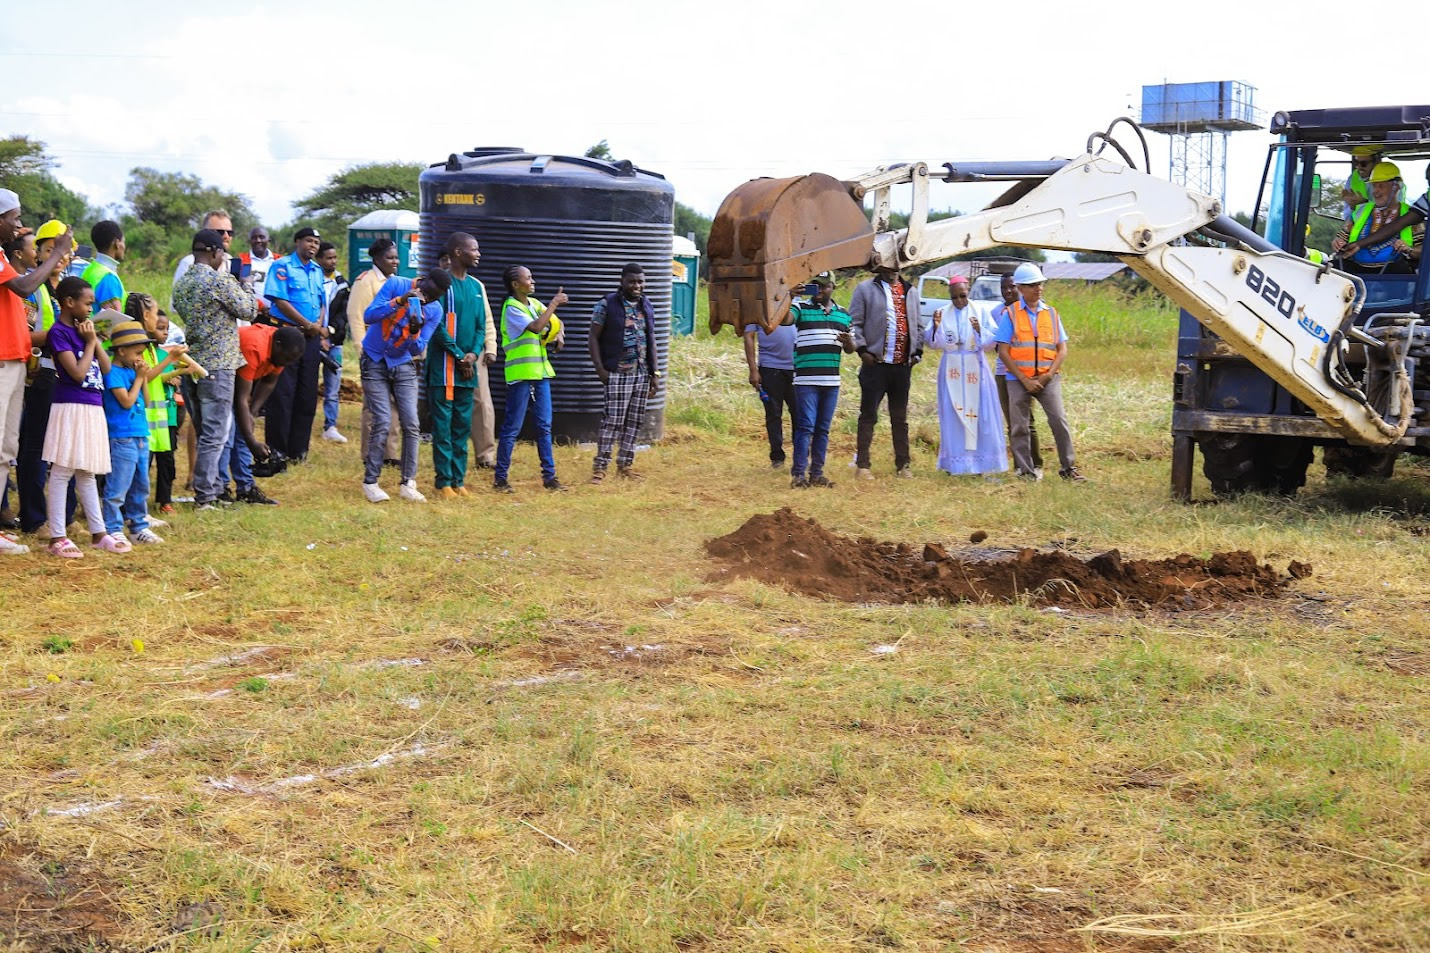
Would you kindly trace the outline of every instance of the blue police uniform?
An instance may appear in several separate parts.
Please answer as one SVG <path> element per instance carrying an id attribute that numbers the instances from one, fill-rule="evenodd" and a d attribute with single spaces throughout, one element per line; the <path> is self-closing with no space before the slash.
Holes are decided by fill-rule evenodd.
<path id="1" fill-rule="evenodd" d="M 270 269 L 264 285 L 264 296 L 270 299 L 280 299 L 288 301 L 299 314 L 309 321 L 320 322 L 323 316 L 325 302 L 324 275 L 316 260 L 304 264 L 295 252 L 277 260 Z M 293 323 L 275 307 L 272 311 L 275 319 L 284 324 Z"/>
<path id="2" fill-rule="evenodd" d="M 320 337 L 308 337 L 303 356 L 295 363 L 284 368 L 269 399 L 265 419 L 265 442 L 290 458 L 301 459 L 307 455 L 319 395 Z M 326 303 L 323 271 L 316 261 L 302 262 L 296 252 L 274 261 L 265 281 L 264 296 L 272 301 L 285 300 L 307 321 L 323 324 Z M 275 306 L 269 309 L 273 319 L 281 325 L 293 325 L 292 321 Z"/>

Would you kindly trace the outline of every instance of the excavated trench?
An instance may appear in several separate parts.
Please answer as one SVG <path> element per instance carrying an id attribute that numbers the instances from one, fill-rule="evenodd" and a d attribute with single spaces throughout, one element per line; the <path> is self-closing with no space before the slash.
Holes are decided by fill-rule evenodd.
<path id="1" fill-rule="evenodd" d="M 1019 550 L 1007 555 L 972 558 L 951 553 L 942 545 L 930 542 L 921 546 L 840 536 L 784 507 L 771 514 L 755 515 L 733 533 L 706 542 L 705 549 L 721 566 L 717 573 L 774 582 L 808 595 L 849 602 L 1011 602 L 1026 600 L 1033 605 L 1091 609 L 1124 607 L 1172 610 L 1203 609 L 1278 596 L 1289 582 L 1311 575 L 1311 566 L 1293 560 L 1284 574 L 1245 551 L 1217 553 L 1206 560 L 1184 554 L 1161 560 L 1126 559 L 1115 549 L 1084 560 L 1064 551 Z"/>

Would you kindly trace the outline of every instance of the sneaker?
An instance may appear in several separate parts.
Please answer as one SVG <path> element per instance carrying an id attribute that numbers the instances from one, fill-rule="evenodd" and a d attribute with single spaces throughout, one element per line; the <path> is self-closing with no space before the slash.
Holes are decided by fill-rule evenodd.
<path id="1" fill-rule="evenodd" d="M 411 502 L 426 502 L 426 497 L 418 490 L 415 480 L 410 480 L 402 483 L 399 488 L 399 497 L 404 500 Z"/>
<path id="2" fill-rule="evenodd" d="M 495 469 L 495 461 L 483 460 L 476 460 L 476 469 Z"/>
<path id="3" fill-rule="evenodd" d="M 164 515 L 172 515 L 176 512 L 175 507 L 171 504 L 164 504 L 159 507 L 159 512 Z M 152 517 L 151 522 L 152 524 Z"/>
<path id="4" fill-rule="evenodd" d="M 387 501 L 390 499 L 389 495 L 381 489 L 379 485 L 375 483 L 364 483 L 362 488 L 365 499 L 371 503 L 379 503 Z"/>
<path id="5" fill-rule="evenodd" d="M 322 434 L 322 439 L 336 443 L 347 443 L 348 439 L 337 430 L 336 425 L 326 429 Z"/>
<path id="6" fill-rule="evenodd" d="M 247 504 L 262 505 L 279 505 L 279 502 L 269 497 L 255 484 L 239 494 L 237 498 L 238 502 Z"/>
<path id="7" fill-rule="evenodd" d="M 598 485 L 602 484 L 606 475 L 606 470 L 594 470 L 589 482 L 594 485 Z"/>
<path id="8" fill-rule="evenodd" d="M 439 499 L 446 500 L 456 499 L 458 495 L 455 489 L 449 486 L 445 486 L 437 489 L 436 494 Z"/>
<path id="9" fill-rule="evenodd" d="M 856 477 L 860 480 L 873 480 L 874 477 L 870 468 L 858 468 L 856 471 Z"/>
<path id="10" fill-rule="evenodd" d="M 67 537 L 62 537 L 51 542 L 47 548 L 50 555 L 66 558 L 81 558 L 85 555 L 80 548 Z"/>
<path id="11" fill-rule="evenodd" d="M 830 480 L 823 474 L 812 474 L 808 480 L 808 485 L 812 487 L 829 489 L 835 486 L 834 482 Z"/>
<path id="12" fill-rule="evenodd" d="M 911 466 L 907 465 L 897 470 L 896 475 L 898 478 L 911 479 L 914 475 Z"/>
<path id="13" fill-rule="evenodd" d="M 786 465 L 786 460 L 779 460 L 777 461 L 771 461 L 770 468 L 774 470 L 783 470 Z"/>
<path id="14" fill-rule="evenodd" d="M 195 512 L 215 512 L 220 511 L 220 505 L 215 501 L 206 501 L 195 504 Z"/>
<path id="15" fill-rule="evenodd" d="M 1087 478 L 1076 465 L 1059 471 L 1059 476 L 1064 479 L 1074 482 L 1086 482 Z"/>
<path id="16" fill-rule="evenodd" d="M 493 480 L 493 489 L 497 492 L 510 494 L 515 492 L 512 486 L 505 480 Z"/>
<path id="17" fill-rule="evenodd" d="M 12 540 L 7 537 L 0 537 L 0 555 L 22 555 L 30 552 L 29 547 L 25 545 Z"/>
<path id="18" fill-rule="evenodd" d="M 433 435 L 430 433 L 419 433 L 419 443 L 425 445 L 430 445 L 433 440 Z"/>
<path id="19" fill-rule="evenodd" d="M 806 477 L 797 475 L 792 478 L 790 486 L 793 489 L 805 489 L 810 487 L 810 482 Z"/>
<path id="20" fill-rule="evenodd" d="M 220 506 L 230 506 L 237 502 L 236 496 L 231 487 L 225 486 L 223 490 L 215 500 Z"/>
<path id="21" fill-rule="evenodd" d="M 147 525 L 152 528 L 164 528 L 170 525 L 168 522 L 152 515 L 147 516 Z"/>
<path id="22" fill-rule="evenodd" d="M 459 497 L 469 497 L 470 493 L 465 486 L 458 486 L 453 488 L 455 493 Z"/>
<path id="23" fill-rule="evenodd" d="M 622 478 L 629 480 L 638 482 L 644 480 L 644 476 L 629 467 L 622 468 L 618 467 L 617 474 Z"/>
<path id="24" fill-rule="evenodd" d="M 165 541 L 150 529 L 146 528 L 134 533 L 133 543 L 138 544 L 161 544 Z"/>
<path id="25" fill-rule="evenodd" d="M 567 487 L 560 483 L 559 479 L 553 478 L 550 480 L 543 481 L 543 486 L 546 490 L 554 492 L 563 492 L 567 491 Z"/>
<path id="26" fill-rule="evenodd" d="M 114 554 L 126 554 L 132 551 L 132 546 L 123 533 L 106 534 L 92 544 L 94 548 Z"/>
<path id="27" fill-rule="evenodd" d="M 1042 479 L 1041 475 L 1036 472 L 1029 472 L 1020 470 L 1015 472 L 1018 479 L 1030 482 L 1036 482 Z"/>
<path id="28" fill-rule="evenodd" d="M 401 460 L 394 458 L 385 458 L 383 462 L 383 466 L 389 468 L 401 468 Z"/>

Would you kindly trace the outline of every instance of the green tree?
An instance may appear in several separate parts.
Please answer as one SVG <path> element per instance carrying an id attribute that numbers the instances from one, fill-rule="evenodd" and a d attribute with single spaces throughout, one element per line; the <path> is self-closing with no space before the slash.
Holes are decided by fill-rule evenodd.
<path id="1" fill-rule="evenodd" d="M 222 209 L 229 213 L 237 236 L 244 236 L 259 220 L 245 196 L 204 184 L 199 177 L 187 173 L 164 172 L 148 167 L 133 168 L 124 195 L 133 212 L 120 218 L 129 251 L 129 260 L 143 268 L 165 270 L 189 252 L 193 234 L 208 211 Z"/>
<path id="2" fill-rule="evenodd" d="M 681 236 L 693 235 L 693 239 L 700 253 L 700 271 L 702 277 L 708 276 L 708 264 L 706 252 L 712 219 L 677 201 L 675 204 L 673 229 L 675 234 Z"/>
<path id="3" fill-rule="evenodd" d="M 614 160 L 614 156 L 611 151 L 607 140 L 603 139 L 587 149 L 584 153 L 584 157 L 609 161 Z"/>
<path id="4" fill-rule="evenodd" d="M 75 227 L 81 236 L 90 224 L 101 217 L 101 212 L 90 207 L 86 199 L 59 182 L 51 173 L 58 163 L 48 154 L 46 144 L 22 135 L 0 139 L 0 182 L 20 195 L 26 221 L 33 227 L 51 219 L 59 219 Z"/>
<path id="5" fill-rule="evenodd" d="M 419 177 L 425 166 L 419 163 L 368 163 L 350 167 L 332 175 L 325 183 L 294 203 L 296 216 L 291 228 L 284 228 L 276 238 L 285 239 L 298 227 L 308 225 L 315 227 L 328 240 L 339 246 L 341 261 L 348 225 L 353 221 L 374 210 L 389 209 L 419 210 Z"/>

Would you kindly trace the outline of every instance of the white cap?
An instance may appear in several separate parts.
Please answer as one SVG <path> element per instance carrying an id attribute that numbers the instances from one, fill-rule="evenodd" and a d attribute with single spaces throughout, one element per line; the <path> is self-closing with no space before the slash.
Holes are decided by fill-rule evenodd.
<path id="1" fill-rule="evenodd" d="M 0 188 L 0 215 L 20 207 L 21 203 L 18 195 L 13 191 L 8 189 Z"/>
<path id="2" fill-rule="evenodd" d="M 1014 282 L 1018 285 L 1043 283 L 1046 279 L 1037 264 L 1030 262 L 1025 262 L 1017 267 L 1013 275 Z"/>

